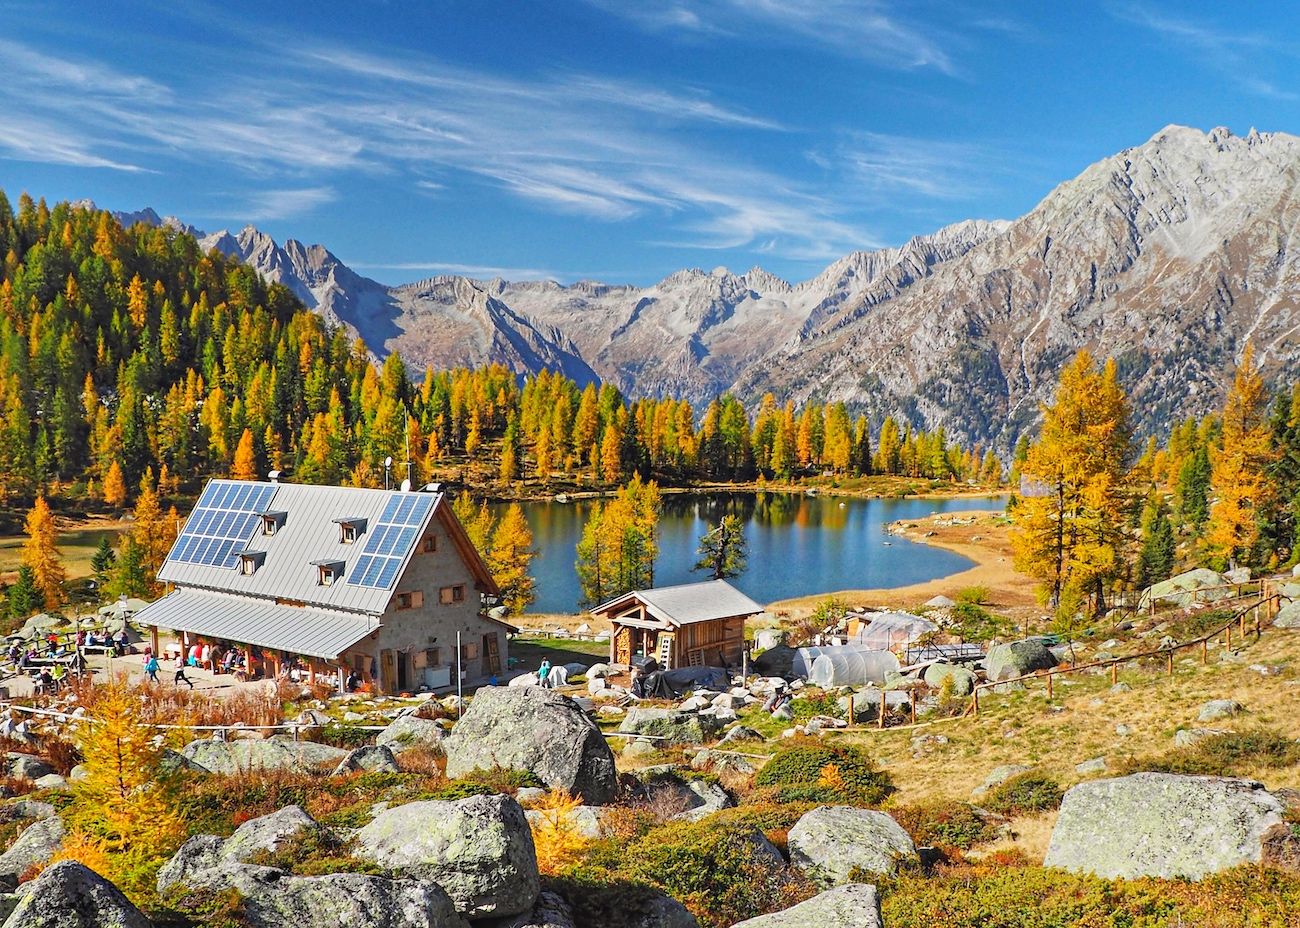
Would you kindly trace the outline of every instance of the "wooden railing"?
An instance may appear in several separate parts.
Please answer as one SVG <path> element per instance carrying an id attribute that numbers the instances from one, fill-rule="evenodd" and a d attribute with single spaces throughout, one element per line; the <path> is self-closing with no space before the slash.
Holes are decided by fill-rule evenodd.
<path id="1" fill-rule="evenodd" d="M 1165 658 L 1167 674 L 1173 675 L 1175 653 L 1200 647 L 1202 665 L 1208 663 L 1208 646 L 1210 641 L 1223 636 L 1225 650 L 1231 650 L 1233 629 L 1237 628 L 1243 640 L 1252 628 L 1257 640 L 1260 635 L 1264 624 L 1275 616 L 1280 607 L 1281 593 L 1270 591 L 1268 581 L 1261 581 L 1259 599 L 1237 611 L 1226 623 L 1199 637 L 1167 647 L 1082 664 L 1043 670 L 1008 680 L 987 682 L 976 685 L 972 691 L 970 705 L 965 714 L 978 718 L 980 692 L 1010 683 L 1023 683 L 1037 679 L 1045 679 L 1048 698 L 1054 697 L 1054 677 L 1109 668 L 1113 685 L 1118 682 L 1118 669 L 1126 663 L 1160 657 Z"/>

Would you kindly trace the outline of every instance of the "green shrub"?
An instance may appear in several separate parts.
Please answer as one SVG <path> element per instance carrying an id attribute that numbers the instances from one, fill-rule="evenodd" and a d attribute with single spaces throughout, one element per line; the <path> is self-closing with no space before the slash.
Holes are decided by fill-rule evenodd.
<path id="1" fill-rule="evenodd" d="M 1300 763 L 1300 744 L 1275 731 L 1260 728 L 1242 732 L 1229 732 L 1204 738 L 1187 748 L 1176 750 L 1154 757 L 1130 759 L 1121 765 L 1120 773 L 1153 772 L 1193 775 L 1232 776 L 1249 767 L 1285 768 Z"/>
<path id="2" fill-rule="evenodd" d="M 705 928 L 723 928 L 736 922 L 780 909 L 816 893 L 815 887 L 783 866 L 775 866 L 757 828 L 744 823 L 706 820 L 698 822 L 672 822 L 654 829 L 626 849 L 622 874 L 636 882 L 654 885 L 685 904 Z"/>
<path id="3" fill-rule="evenodd" d="M 805 694 L 791 700 L 790 707 L 795 721 L 805 721 L 815 716 L 826 715 L 837 717 L 843 717 L 843 711 L 839 706 L 837 697 L 830 693 L 824 693 L 814 694 L 805 692 Z"/>
<path id="4" fill-rule="evenodd" d="M 864 750 L 853 746 L 801 740 L 787 745 L 778 750 L 756 775 L 755 784 L 760 787 L 780 787 L 778 801 L 797 802 L 836 802 L 859 805 L 878 805 L 895 790 L 889 775 L 877 769 Z"/>
<path id="5" fill-rule="evenodd" d="M 960 601 L 951 610 L 952 622 L 948 630 L 966 641 L 986 641 L 994 638 L 1007 637 L 1015 632 L 1015 626 L 1011 621 L 986 610 L 974 602 Z"/>
<path id="6" fill-rule="evenodd" d="M 957 592 L 954 598 L 957 603 L 964 604 L 982 605 L 988 601 L 990 594 L 989 588 L 981 585 L 967 587 Z"/>
<path id="7" fill-rule="evenodd" d="M 968 850 L 974 846 L 995 840 L 1000 836 L 998 827 L 979 814 L 975 807 L 965 802 L 941 800 L 890 809 L 890 813 L 909 833 L 917 845 L 932 846 Z"/>
<path id="8" fill-rule="evenodd" d="M 937 875 L 904 874 L 887 887 L 882 902 L 883 922 L 891 928 L 1126 928 L 1291 928 L 1300 909 L 1300 876 L 1254 867 L 1241 867 L 1193 882 L 1146 879 L 1115 881 L 1038 867 L 985 866 L 945 868 Z"/>
<path id="9" fill-rule="evenodd" d="M 1012 815 L 1044 811 L 1060 807 L 1063 794 L 1060 784 L 1049 775 L 1040 771 L 1031 770 L 1012 777 L 990 790 L 982 805 L 989 810 L 1003 814 Z"/>
<path id="10" fill-rule="evenodd" d="M 334 723 L 333 722 L 322 727 L 315 735 L 313 740 L 336 747 L 350 750 L 365 745 L 373 743 L 377 733 L 353 725 Z"/>
<path id="11" fill-rule="evenodd" d="M 313 876 L 344 872 L 351 872 L 383 875 L 384 869 L 353 857 L 353 842 L 339 839 L 331 829 L 318 829 L 302 835 L 294 841 L 285 843 L 281 848 L 274 852 L 262 850 L 251 855 L 247 863 L 285 870 L 298 875 Z"/>

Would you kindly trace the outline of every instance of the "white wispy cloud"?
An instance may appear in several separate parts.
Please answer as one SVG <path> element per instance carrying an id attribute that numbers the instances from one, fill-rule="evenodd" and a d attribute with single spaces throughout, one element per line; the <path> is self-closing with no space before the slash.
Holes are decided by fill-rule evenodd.
<path id="1" fill-rule="evenodd" d="M 204 59 L 199 78 L 167 84 L 91 59 L 52 53 L 7 39 L 0 50 L 13 65 L 0 83 L 0 156 L 116 170 L 201 170 L 219 164 L 247 177 L 250 193 L 240 201 L 227 201 L 215 217 L 259 221 L 297 216 L 335 201 L 349 171 L 408 177 L 412 191 L 431 192 L 450 182 L 489 185 L 545 210 L 616 222 L 651 214 L 664 220 L 679 244 L 702 248 L 773 247 L 785 255 L 820 259 L 875 242 L 875 235 L 845 218 L 853 205 L 839 192 L 811 189 L 749 161 L 702 147 L 685 128 L 702 127 L 757 133 L 794 131 L 697 89 L 662 87 L 564 71 L 511 78 L 453 67 L 434 60 L 304 43 L 298 51 L 252 46 L 239 61 Z M 262 76 L 254 83 L 240 77 L 252 70 Z"/>
<path id="2" fill-rule="evenodd" d="M 849 171 L 866 194 L 914 195 L 933 200 L 956 200 L 971 199 L 988 192 L 988 186 L 997 176 L 1015 168 L 1015 163 L 996 147 L 985 144 L 903 136 L 872 132 L 855 132 L 848 135 L 836 148 L 832 157 L 814 151 L 810 157 L 825 164 L 831 157 Z"/>
<path id="3" fill-rule="evenodd" d="M 1295 42 L 1280 42 L 1275 38 L 1260 33 L 1239 31 L 1219 23 L 1211 23 L 1138 3 L 1122 3 L 1109 7 L 1111 14 L 1120 20 L 1148 29 L 1166 41 L 1193 51 L 1205 61 L 1246 92 L 1269 99 L 1292 101 L 1300 98 L 1297 93 L 1259 75 L 1261 64 L 1276 56 L 1296 57 Z"/>
<path id="4" fill-rule="evenodd" d="M 844 56 L 866 59 L 890 68 L 929 68 L 952 75 L 958 70 L 950 54 L 935 37 L 941 33 L 932 22 L 911 22 L 902 4 L 876 0 L 667 0 L 661 3 L 639 3 L 622 0 L 588 0 L 594 5 L 652 30 L 702 35 L 757 36 L 768 42 L 793 42 L 825 48 Z"/>

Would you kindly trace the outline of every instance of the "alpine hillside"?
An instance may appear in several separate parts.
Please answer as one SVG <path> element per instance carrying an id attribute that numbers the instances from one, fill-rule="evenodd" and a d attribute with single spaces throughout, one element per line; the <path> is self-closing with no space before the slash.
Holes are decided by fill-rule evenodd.
<path id="1" fill-rule="evenodd" d="M 675 394 L 699 404 L 728 389 L 751 403 L 768 391 L 797 400 L 841 400 L 878 423 L 887 413 L 1007 452 L 1049 395 L 1063 363 L 1082 347 L 1117 359 L 1141 432 L 1163 429 L 1176 417 L 1206 412 L 1217 404 L 1243 345 L 1252 340 L 1270 378 L 1300 376 L 1300 275 L 1294 238 L 1300 218 L 1300 139 L 1292 135 L 1169 126 L 1143 144 L 1104 159 L 1050 192 L 1033 211 L 1011 222 L 968 220 L 889 249 L 851 253 L 803 283 L 791 284 L 757 268 L 739 276 L 723 268 L 679 270 L 650 287 L 578 283 L 482 281 L 448 275 L 393 288 L 359 276 L 320 245 L 278 244 L 254 228 L 206 236 L 202 243 L 237 257 L 290 288 L 319 313 L 359 333 L 379 356 L 397 350 L 414 369 L 500 362 L 523 374 L 549 366 L 581 381 L 599 377 L 633 396 Z"/>

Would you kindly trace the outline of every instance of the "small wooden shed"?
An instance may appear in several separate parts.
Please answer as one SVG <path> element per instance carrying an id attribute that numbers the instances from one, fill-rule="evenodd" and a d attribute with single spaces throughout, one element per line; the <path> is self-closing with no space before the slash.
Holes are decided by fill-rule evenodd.
<path id="1" fill-rule="evenodd" d="M 652 657 L 665 669 L 693 666 L 732 666 L 741 663 L 745 641 L 744 626 L 747 619 L 764 611 L 761 606 L 723 580 L 704 582 L 630 592 L 593 608 L 591 613 L 610 621 L 612 628 L 610 659 L 614 663 L 629 664 L 635 656 Z"/>

